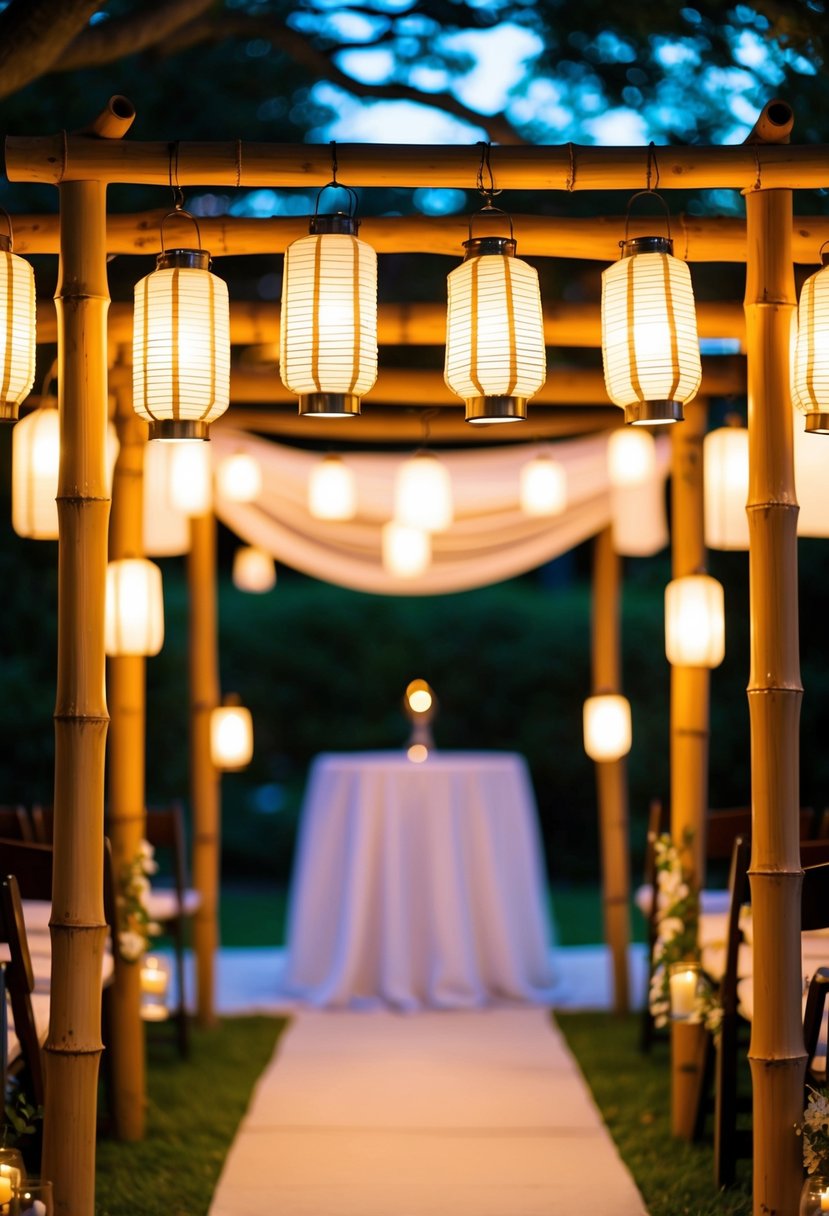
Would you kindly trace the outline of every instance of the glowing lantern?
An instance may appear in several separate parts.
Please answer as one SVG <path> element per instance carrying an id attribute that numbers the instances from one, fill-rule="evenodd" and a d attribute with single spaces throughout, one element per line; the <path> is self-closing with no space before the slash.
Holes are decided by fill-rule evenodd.
<path id="1" fill-rule="evenodd" d="M 812 433 L 829 434 L 829 253 L 821 251 L 822 269 L 810 276 L 803 285 L 798 306 L 792 389 L 794 402 L 805 415 L 805 431 Z"/>
<path id="2" fill-rule="evenodd" d="M 381 537 L 383 567 L 391 574 L 401 578 L 413 578 L 419 576 L 429 567 L 431 560 L 431 538 L 429 533 L 417 528 L 409 527 L 392 521 L 383 525 Z"/>
<path id="3" fill-rule="evenodd" d="M 238 704 L 235 698 L 228 696 L 222 705 L 212 710 L 210 726 L 212 763 L 218 769 L 225 771 L 239 770 L 247 766 L 252 758 L 253 752 L 253 737 L 252 718 L 249 710 Z"/>
<path id="4" fill-rule="evenodd" d="M 149 556 L 168 556 L 184 554 L 188 551 L 190 542 L 190 528 L 188 516 L 174 505 L 172 494 L 173 484 L 171 468 L 175 454 L 181 445 L 173 443 L 146 443 L 144 447 L 143 528 L 144 552 Z"/>
<path id="5" fill-rule="evenodd" d="M 683 420 L 682 406 L 696 394 L 702 377 L 693 293 L 688 265 L 673 257 L 673 243 L 670 238 L 644 237 L 621 241 L 622 258 L 602 273 L 602 346 L 605 382 L 610 399 L 625 410 L 625 422 L 633 424 L 668 423 Z"/>
<path id="6" fill-rule="evenodd" d="M 142 959 L 140 973 L 140 990 L 141 994 L 140 1013 L 143 1020 L 156 1022 L 166 1020 L 169 1016 L 167 999 L 170 977 L 170 962 L 166 959 L 148 955 Z"/>
<path id="7" fill-rule="evenodd" d="M 133 371 L 134 409 L 149 422 L 149 439 L 209 439 L 209 424 L 226 411 L 229 403 L 230 351 L 228 290 L 225 282 L 210 272 L 210 254 L 202 249 L 161 249 L 155 270 L 135 285 Z"/>
<path id="8" fill-rule="evenodd" d="M 453 516 L 453 504 L 451 478 L 447 468 L 431 453 L 421 452 L 403 462 L 399 467 L 396 475 L 394 489 L 394 519 L 399 524 L 429 532 L 443 531 L 451 525 Z"/>
<path id="9" fill-rule="evenodd" d="M 356 499 L 356 484 L 353 472 L 338 455 L 326 455 L 311 471 L 308 484 L 308 508 L 311 515 L 317 519 L 343 521 L 354 518 L 357 506 Z"/>
<path id="10" fill-rule="evenodd" d="M 527 514 L 533 516 L 550 516 L 559 514 L 565 510 L 567 503 L 567 475 L 563 465 L 547 454 L 536 456 L 521 467 L 520 474 L 520 508 Z"/>
<path id="11" fill-rule="evenodd" d="M 412 725 L 412 730 L 407 746 L 409 759 L 418 762 L 426 759 L 430 750 L 434 750 L 434 741 L 431 729 L 431 724 L 436 713 L 437 705 L 433 691 L 424 679 L 415 679 L 408 684 L 404 698 L 404 709 Z"/>
<path id="12" fill-rule="evenodd" d="M 28 396 L 34 380 L 36 349 L 36 303 L 34 273 L 30 264 L 12 252 L 12 237 L 11 222 L 7 214 L 10 234 L 0 236 L 0 419 L 16 421 L 20 403 Z"/>
<path id="13" fill-rule="evenodd" d="M 449 274 L 445 378 L 448 387 L 465 401 L 467 421 L 478 424 L 513 422 L 527 418 L 527 400 L 539 390 L 546 379 L 546 358 L 538 272 L 516 256 L 516 241 L 512 238 L 491 236 L 471 238 L 464 243 L 465 260 Z"/>
<path id="14" fill-rule="evenodd" d="M 583 711 L 584 745 L 587 755 L 596 762 L 617 761 L 631 750 L 632 734 L 630 704 L 624 696 L 616 694 L 600 694 L 590 697 L 585 701 Z"/>
<path id="15" fill-rule="evenodd" d="M 377 374 L 377 256 L 373 248 L 357 238 L 359 223 L 354 215 L 339 213 L 327 216 L 313 215 L 309 235 L 291 243 L 285 251 L 280 330 L 280 375 L 285 386 L 299 397 L 299 414 L 327 417 L 345 417 L 360 414 L 361 397 L 374 385 Z M 353 205 L 357 197 L 349 190 Z"/>
<path id="16" fill-rule="evenodd" d="M 106 573 L 105 650 L 111 657 L 133 655 L 151 656 L 159 653 L 164 641 L 164 623 L 162 577 L 160 568 L 146 559 L 123 559 L 109 562 Z"/>
<path id="17" fill-rule="evenodd" d="M 273 557 L 266 550 L 253 546 L 238 547 L 233 557 L 232 580 L 237 589 L 253 593 L 264 593 L 273 588 L 277 580 L 276 569 Z"/>
<path id="18" fill-rule="evenodd" d="M 714 430 L 706 435 L 703 442 L 704 488 L 704 522 L 705 542 L 708 547 L 720 550 L 747 550 L 749 544 L 746 505 L 748 497 L 749 464 L 748 455 L 748 430 L 738 425 L 731 425 Z"/>
<path id="19" fill-rule="evenodd" d="M 656 475 L 656 450 L 654 437 L 645 430 L 629 430 L 620 428 L 611 432 L 608 441 L 608 474 L 611 485 L 615 487 L 642 485 Z"/>
<path id="20" fill-rule="evenodd" d="M 653 436 L 644 430 L 619 428 L 611 433 L 608 440 L 608 477 L 610 482 L 611 522 L 614 550 L 623 556 L 650 556 L 667 545 L 668 533 L 665 512 L 664 482 L 657 469 L 656 446 Z"/>
<path id="21" fill-rule="evenodd" d="M 722 584 L 703 573 L 674 579 L 668 584 L 665 591 L 665 621 L 666 653 L 669 662 L 675 666 L 715 668 L 723 661 L 725 650 L 724 596 Z"/>
<path id="22" fill-rule="evenodd" d="M 169 466 L 170 482 L 170 496 L 174 509 L 188 516 L 203 516 L 212 509 L 212 472 L 210 448 L 203 444 L 184 441 L 174 444 Z"/>
<path id="23" fill-rule="evenodd" d="M 248 503 L 256 500 L 262 489 L 262 475 L 260 465 L 254 457 L 246 453 L 236 453 L 227 457 L 219 463 L 217 470 L 217 489 L 219 496 L 231 502 Z"/>

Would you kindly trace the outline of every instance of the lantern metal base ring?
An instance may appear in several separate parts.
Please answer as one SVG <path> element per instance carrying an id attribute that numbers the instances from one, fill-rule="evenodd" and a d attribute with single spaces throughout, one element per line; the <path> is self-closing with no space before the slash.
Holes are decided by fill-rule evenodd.
<path id="1" fill-rule="evenodd" d="M 306 416 L 331 417 L 329 418 L 358 416 L 361 412 L 361 398 L 354 394 L 322 392 L 300 395 L 299 400 L 299 416 Z"/>
<path id="2" fill-rule="evenodd" d="M 18 420 L 19 412 L 19 402 L 4 401 L 0 400 L 0 421 L 9 421 L 14 422 Z"/>
<path id="3" fill-rule="evenodd" d="M 209 440 L 209 424 L 202 420 L 185 420 L 163 419 L 149 422 L 149 440 L 201 440 L 205 441 Z"/>
<path id="4" fill-rule="evenodd" d="M 527 417 L 527 398 L 507 396 L 483 396 L 465 399 L 465 418 L 468 422 L 479 425 L 524 421 Z"/>
<path id="5" fill-rule="evenodd" d="M 805 432 L 817 434 L 829 434 L 829 413 L 821 412 L 810 412 L 806 414 L 805 423 Z"/>
<path id="6" fill-rule="evenodd" d="M 654 401 L 640 401 L 629 404 L 624 407 L 626 425 L 652 425 L 673 423 L 684 420 L 683 406 L 682 402 L 673 400 L 658 400 Z"/>

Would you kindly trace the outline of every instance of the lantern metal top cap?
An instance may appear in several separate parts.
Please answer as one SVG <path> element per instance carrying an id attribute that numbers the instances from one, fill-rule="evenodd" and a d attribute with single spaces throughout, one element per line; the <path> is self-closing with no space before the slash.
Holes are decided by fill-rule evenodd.
<path id="1" fill-rule="evenodd" d="M 355 216 L 340 212 L 328 215 L 315 215 L 311 217 L 309 228 L 310 235 L 335 234 L 340 234 L 356 236 L 359 228 L 359 219 Z"/>
<path id="2" fill-rule="evenodd" d="M 157 256 L 157 269 L 184 268 L 190 268 L 202 270 L 209 270 L 211 261 L 209 252 L 201 249 L 180 249 L 163 249 Z"/>
<path id="3" fill-rule="evenodd" d="M 473 237 L 463 242 L 463 246 L 466 251 L 464 261 L 477 256 L 497 255 L 508 257 L 515 256 L 517 243 L 513 237 L 491 236 Z"/>
<path id="4" fill-rule="evenodd" d="M 806 433 L 815 434 L 829 434 L 829 413 L 813 411 L 806 414 L 804 428 Z"/>
<path id="5" fill-rule="evenodd" d="M 660 253 L 673 254 L 673 238 L 658 236 L 628 238 L 620 242 L 621 256 L 623 258 L 645 253 Z"/>

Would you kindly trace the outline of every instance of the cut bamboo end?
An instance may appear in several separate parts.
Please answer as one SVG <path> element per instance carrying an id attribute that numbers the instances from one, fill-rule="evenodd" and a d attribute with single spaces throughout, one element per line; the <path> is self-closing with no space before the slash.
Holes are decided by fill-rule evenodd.
<path id="1" fill-rule="evenodd" d="M 136 116 L 136 111 L 132 102 L 124 96 L 116 94 L 112 96 L 102 110 L 83 133 L 106 139 L 119 139 L 131 128 Z"/>

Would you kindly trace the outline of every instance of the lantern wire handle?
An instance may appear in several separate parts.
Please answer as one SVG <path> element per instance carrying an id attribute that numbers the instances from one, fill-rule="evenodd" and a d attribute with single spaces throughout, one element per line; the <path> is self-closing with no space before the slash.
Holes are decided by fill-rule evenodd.
<path id="1" fill-rule="evenodd" d="M 648 146 L 648 151 L 646 173 L 646 188 L 648 192 L 657 191 L 659 187 L 660 175 L 654 142 L 651 140 Z M 655 180 L 652 184 L 652 176 L 655 175 Z"/>
<path id="2" fill-rule="evenodd" d="M 490 203 L 488 203 L 477 212 L 471 215 L 468 222 L 468 226 L 469 240 L 473 239 L 472 227 L 475 219 L 484 216 L 498 215 L 504 218 L 509 224 L 510 240 L 514 240 L 514 228 L 511 214 L 503 209 L 494 206 Z"/>
<path id="3" fill-rule="evenodd" d="M 829 245 L 829 239 L 826 239 L 821 245 L 818 251 L 818 256 L 822 261 L 824 251 Z"/>
<path id="4" fill-rule="evenodd" d="M 668 239 L 671 239 L 670 211 L 667 203 L 663 196 L 654 189 L 648 189 L 635 193 L 630 199 L 627 206 L 625 220 L 625 233 L 624 242 L 620 242 L 620 246 L 629 240 L 629 233 L 630 215 L 633 204 L 640 198 L 647 196 L 652 196 L 659 201 L 665 209 Z"/>
<path id="5" fill-rule="evenodd" d="M 178 179 L 179 145 L 179 141 L 170 142 L 169 149 L 169 168 L 168 172 L 170 188 L 173 196 L 173 205 L 175 211 L 180 211 L 184 209 L 184 194 Z"/>
<path id="6" fill-rule="evenodd" d="M 502 193 L 501 189 L 496 189 L 490 156 L 491 152 L 491 143 L 487 141 L 478 141 L 476 145 L 481 148 L 481 157 L 476 179 L 477 189 L 484 199 L 486 208 L 492 208 L 492 199 Z M 488 185 L 485 179 L 485 174 L 488 179 Z"/>
<path id="7" fill-rule="evenodd" d="M 13 234 L 13 229 L 11 217 L 9 213 L 4 207 L 0 206 L 0 212 L 5 218 L 8 228 L 9 252 L 13 252 L 13 245 L 14 241 Z"/>

